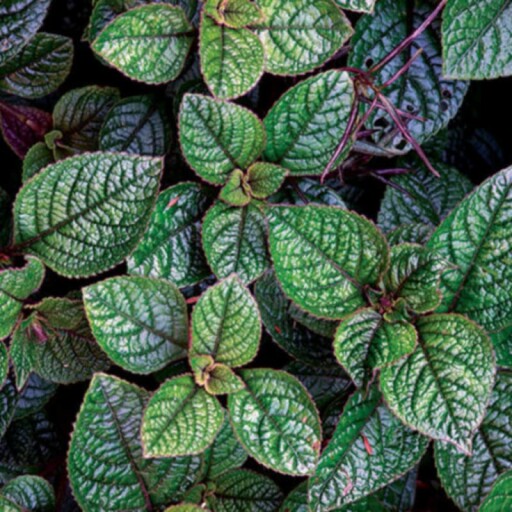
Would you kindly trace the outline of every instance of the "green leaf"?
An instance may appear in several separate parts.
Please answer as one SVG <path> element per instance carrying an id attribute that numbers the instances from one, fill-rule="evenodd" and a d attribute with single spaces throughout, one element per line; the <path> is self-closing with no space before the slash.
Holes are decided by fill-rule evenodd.
<path id="1" fill-rule="evenodd" d="M 373 12 L 374 7 L 376 0 L 335 0 L 335 2 L 340 8 L 354 11 L 359 12 L 369 13 Z"/>
<path id="2" fill-rule="evenodd" d="M 9 368 L 9 355 L 5 344 L 0 342 L 0 386 L 3 386 L 7 377 Z"/>
<path id="3" fill-rule="evenodd" d="M 4 0 L 0 8 L 0 48 L 2 48 L 2 52 L 0 52 L 0 66 L 2 66 L 11 59 L 16 56 L 39 29 L 43 22 L 51 0 Z"/>
<path id="4" fill-rule="evenodd" d="M 314 203 L 322 205 L 337 206 L 342 208 L 346 208 L 346 204 L 337 192 L 328 186 L 321 184 L 318 180 L 305 178 L 296 180 L 295 185 L 288 184 L 284 187 L 276 194 L 268 200 L 273 203 L 283 203 L 293 205 L 304 206 L 307 204 Z"/>
<path id="5" fill-rule="evenodd" d="M 207 498 L 207 502 L 210 507 L 217 512 L 229 512 L 233 511 L 242 512 L 273 512 L 277 510 L 283 498 L 282 494 L 278 486 L 269 477 L 244 469 L 235 469 L 218 477 L 215 481 L 215 489 L 213 495 Z"/>
<path id="6" fill-rule="evenodd" d="M 179 119 L 179 128 L 180 142 L 184 157 L 195 172 L 203 179 L 213 184 L 223 185 L 234 168 L 244 170 L 259 157 L 265 146 L 265 134 L 262 123 L 250 110 L 235 104 L 217 100 L 198 94 L 186 94 L 183 98 L 180 108 Z"/>
<path id="7" fill-rule="evenodd" d="M 21 390 L 18 396 L 15 413 L 13 419 L 17 421 L 34 415 L 43 409 L 44 407 L 55 394 L 59 386 L 56 384 L 46 380 L 34 373 L 29 376 L 25 385 Z"/>
<path id="8" fill-rule="evenodd" d="M 392 247 L 390 255 L 390 267 L 384 278 L 384 286 L 395 300 L 404 299 L 409 309 L 416 313 L 424 313 L 434 310 L 441 303 L 440 282 L 442 273 L 449 268 L 450 264 L 435 252 L 418 245 L 410 244 L 400 244 Z"/>
<path id="9" fill-rule="evenodd" d="M 261 322 L 257 304 L 249 291 L 236 276 L 231 276 L 210 288 L 201 296 L 192 313 L 191 343 L 189 355 L 210 355 L 215 362 L 234 367 L 246 365 L 255 357 L 258 351 L 261 335 Z"/>
<path id="10" fill-rule="evenodd" d="M 512 266 L 510 262 L 510 242 L 512 234 L 512 226 L 509 219 L 512 214 L 512 168 L 508 168 L 496 174 L 486 181 L 456 207 L 434 233 L 427 245 L 451 263 L 455 267 L 444 274 L 442 280 L 442 311 L 453 311 L 465 314 L 489 331 L 497 331 L 511 324 L 512 308 L 512 297 L 508 288 L 512 280 Z"/>
<path id="11" fill-rule="evenodd" d="M 512 74 L 512 59 L 505 41 L 512 36 L 512 6 L 508 0 L 489 1 L 461 0 L 450 0 L 444 10 L 442 30 L 443 38 L 443 67 L 444 73 L 448 78 L 469 79 L 483 79 L 496 78 Z"/>
<path id="12" fill-rule="evenodd" d="M 166 154 L 170 140 L 170 126 L 163 105 L 158 103 L 155 99 L 147 95 L 126 98 L 118 102 L 106 116 L 99 135 L 99 147 L 102 151 L 123 152 L 151 156 L 162 156 Z"/>
<path id="13" fill-rule="evenodd" d="M 28 511 L 41 512 L 53 512 L 55 509 L 55 495 L 52 486 L 44 479 L 38 476 L 28 475 L 15 478 L 2 487 L 0 491 L 0 505 L 6 506 L 11 508 L 1 509 L 7 511 L 24 512 Z M 1 501 L 4 500 L 5 505 Z"/>
<path id="14" fill-rule="evenodd" d="M 205 383 L 205 390 L 212 395 L 224 395 L 233 393 L 240 390 L 244 387 L 244 383 L 229 366 L 223 364 L 215 363 L 208 372 L 208 377 Z"/>
<path id="15" fill-rule="evenodd" d="M 407 129 L 416 140 L 421 143 L 447 125 L 457 112 L 468 88 L 468 83 L 445 79 L 442 68 L 441 45 L 438 20 L 414 39 L 413 43 L 388 63 L 372 74 L 376 86 L 381 86 L 403 68 L 418 50 L 423 50 L 393 83 L 384 88 L 383 92 L 392 105 L 421 119 L 412 119 L 407 121 Z M 388 55 L 392 50 L 421 25 L 434 8 L 429 2 L 402 0 L 380 0 L 376 3 L 374 15 L 362 16 L 357 23 L 354 36 L 351 40 L 352 51 L 349 57 L 348 65 L 367 71 Z M 410 147 L 400 133 L 386 141 L 387 136 L 396 128 L 390 116 L 381 110 L 377 110 L 371 116 L 366 128 L 376 130 L 372 140 L 405 153 Z"/>
<path id="16" fill-rule="evenodd" d="M 41 170 L 55 161 L 54 158 L 53 153 L 44 142 L 38 142 L 30 148 L 30 149 L 26 154 L 23 160 L 22 181 L 24 184 Z"/>
<path id="17" fill-rule="evenodd" d="M 223 422 L 223 410 L 216 398 L 212 397 L 204 390 L 196 386 L 192 377 L 185 375 L 167 381 L 153 394 L 144 413 L 141 430 L 141 434 L 145 457 L 173 457 L 201 453 L 212 444 Z"/>
<path id="18" fill-rule="evenodd" d="M 119 99 L 119 91 L 111 87 L 88 86 L 72 90 L 63 95 L 56 104 L 53 111 L 54 129 L 62 132 L 62 139 L 56 141 L 58 157 L 66 157 L 79 152 L 98 150 L 99 131 L 109 111 Z"/>
<path id="19" fill-rule="evenodd" d="M 392 510 L 398 512 L 407 512 L 413 509 L 415 501 L 418 472 L 418 467 L 415 467 L 406 474 L 377 493 L 377 496 L 382 503 L 384 510 Z"/>
<path id="20" fill-rule="evenodd" d="M 489 334 L 495 351 L 497 365 L 502 367 L 511 368 L 512 370 L 512 325 L 502 330 Z"/>
<path id="21" fill-rule="evenodd" d="M 117 378 L 97 373 L 92 380 L 79 413 L 72 436 L 68 457 L 68 472 L 74 495 L 83 511 L 105 510 L 122 512 L 128 510 L 143 511 L 179 500 L 193 483 L 200 466 L 200 457 L 184 457 L 165 460 L 151 460 L 143 457 L 140 436 L 141 419 L 144 405 L 148 399 L 148 394 L 145 390 Z"/>
<path id="22" fill-rule="evenodd" d="M 338 323 L 337 321 L 321 319 L 301 309 L 295 304 L 291 303 L 289 309 L 289 313 L 293 319 L 315 333 L 326 338 L 333 339 Z"/>
<path id="23" fill-rule="evenodd" d="M 27 255 L 24 266 L 17 268 L 6 268 L 0 270 L 0 339 L 7 337 L 11 332 L 17 321 L 25 300 L 41 286 L 45 273 L 44 267 L 39 259 Z"/>
<path id="24" fill-rule="evenodd" d="M 242 208 L 232 207 L 221 202 L 217 202 L 210 208 L 205 216 L 202 227 L 202 241 L 207 260 L 215 275 L 219 278 L 223 278 L 233 273 L 237 274 L 242 281 L 247 284 L 258 278 L 269 266 L 269 261 L 266 243 L 266 232 L 265 217 L 258 207 L 252 204 Z"/>
<path id="25" fill-rule="evenodd" d="M 354 394 L 346 404 L 334 434 L 329 444 L 322 454 L 315 474 L 312 478 L 309 486 L 310 506 L 313 511 L 325 511 L 353 502 L 374 492 L 395 480 L 419 462 L 427 448 L 428 440 L 405 427 L 386 407 L 377 388 L 373 385 L 366 399 L 361 391 Z"/>
<path id="26" fill-rule="evenodd" d="M 452 443 L 465 452 L 471 452 L 471 437 L 482 421 L 493 384 L 495 371 L 491 344 L 485 332 L 474 323 L 459 315 L 449 314 L 435 314 L 418 318 L 416 325 L 418 336 L 418 346 L 412 354 L 395 365 L 381 370 L 381 388 L 385 399 L 391 409 L 403 422 L 422 433 L 432 438 Z"/>
<path id="27" fill-rule="evenodd" d="M 319 456 L 321 441 L 321 428 L 317 410 L 306 390 L 298 380 L 285 372 L 267 369 L 241 370 L 240 374 L 245 384 L 245 389 L 228 396 L 228 410 L 235 433 L 247 452 L 263 465 L 275 471 L 291 475 L 308 475 L 313 471 Z"/>
<path id="28" fill-rule="evenodd" d="M 371 308 L 365 308 L 357 311 L 344 319 L 337 329 L 334 341 L 334 350 L 337 360 L 349 374 L 357 387 L 366 387 L 372 380 L 375 370 L 387 366 L 412 353 L 417 343 L 417 334 L 413 325 L 405 322 L 389 323 L 376 311 Z"/>
<path id="29" fill-rule="evenodd" d="M 250 203 L 251 199 L 250 190 L 250 186 L 248 185 L 246 177 L 240 169 L 235 169 L 222 189 L 219 194 L 219 199 L 232 206 L 242 207 Z"/>
<path id="30" fill-rule="evenodd" d="M 204 508 L 200 506 L 192 504 L 181 504 L 173 506 L 172 506 L 165 509 L 165 512 L 205 512 Z"/>
<path id="31" fill-rule="evenodd" d="M 91 45 L 96 53 L 129 78 L 151 84 L 159 84 L 171 81 L 179 75 L 183 67 L 193 39 L 193 29 L 184 12 L 181 8 L 163 4 L 151 4 L 132 9 L 114 19 L 98 36 Z"/>
<path id="32" fill-rule="evenodd" d="M 423 245 L 427 242 L 431 235 L 433 229 L 429 225 L 418 223 L 413 223 L 411 224 L 404 224 L 399 226 L 389 233 L 387 235 L 388 242 L 391 246 L 406 243 L 411 243 Z"/>
<path id="33" fill-rule="evenodd" d="M 35 35 L 33 39 L 26 45 L 16 57 L 0 67 L 0 90 L 26 98 L 36 98 L 44 96 L 52 92 L 60 86 L 69 74 L 73 58 L 73 45 L 72 40 L 66 37 L 57 35 L 41 33 Z"/>
<path id="34" fill-rule="evenodd" d="M 433 164 L 440 175 L 440 178 L 435 177 L 423 164 L 414 166 L 410 173 L 394 177 L 390 180 L 406 192 L 387 186 L 380 208 L 378 219 L 378 224 L 386 233 L 404 225 L 418 223 L 432 227 L 437 226 L 464 197 L 473 187 L 469 179 L 452 167 L 434 160 Z"/>
<path id="35" fill-rule="evenodd" d="M 265 118 L 264 123 L 268 137 L 264 155 L 267 160 L 280 164 L 289 169 L 291 175 L 316 175 L 321 174 L 335 151 L 346 130 L 354 99 L 354 90 L 352 81 L 346 72 L 332 70 L 314 76 L 289 89 L 274 105 Z"/>
<path id="36" fill-rule="evenodd" d="M 214 480 L 228 471 L 239 467 L 243 465 L 247 459 L 247 454 L 238 441 L 235 436 L 227 415 L 226 413 L 223 424 L 213 444 L 204 452 L 203 457 L 204 478 L 210 480 Z"/>
<path id="37" fill-rule="evenodd" d="M 149 374 L 161 369 L 174 360 L 185 357 L 188 338 L 188 320 L 186 303 L 178 288 L 171 283 L 163 280 L 144 277 L 115 277 L 89 286 L 83 289 L 83 295 L 86 312 L 94 336 L 101 347 L 116 364 L 134 373 Z"/>
<path id="38" fill-rule="evenodd" d="M 344 43 L 352 34 L 352 29 L 349 21 L 332 0 L 317 0 L 313 3 L 308 0 L 296 0 L 292 2 L 285 0 L 260 0 L 258 4 L 263 13 L 264 21 L 255 27 L 264 47 L 266 56 L 265 65 L 265 70 L 273 74 L 282 75 L 296 75 L 310 71 L 326 62 Z"/>
<path id="39" fill-rule="evenodd" d="M 135 248 L 145 229 L 150 217 L 158 187 L 162 164 L 162 159 L 107 153 L 90 153 L 64 160 L 48 167 L 29 181 L 19 192 L 14 206 L 15 240 L 27 252 L 40 256 L 45 264 L 60 274 L 70 277 L 85 277 L 104 271 L 118 264 Z"/>
<path id="40" fill-rule="evenodd" d="M 204 5 L 204 13 L 211 17 L 219 24 L 225 25 L 232 28 L 242 28 L 256 23 L 262 20 L 262 14 L 258 6 L 249 0 L 207 0 Z"/>
<path id="41" fill-rule="evenodd" d="M 387 266 L 388 258 L 386 241 L 373 224 L 359 215 L 339 208 L 318 206 L 294 207 L 277 207 L 269 208 L 270 250 L 277 276 L 284 292 L 301 307 L 314 315 L 331 319 L 340 319 L 364 305 L 363 286 L 375 284 Z"/>
<path id="42" fill-rule="evenodd" d="M 14 415 L 18 397 L 14 384 L 11 378 L 8 378 L 3 384 L 0 390 L 0 439 L 3 437 Z"/>
<path id="43" fill-rule="evenodd" d="M 512 391 L 512 373 L 499 372 L 490 402 L 484 420 L 473 436 L 471 455 L 465 455 L 450 444 L 438 441 L 435 442 L 435 460 L 439 476 L 444 489 L 461 510 L 477 510 L 481 503 L 491 490 L 492 486 L 500 474 L 512 469 L 512 455 L 510 448 L 512 441 L 512 410 L 510 406 L 510 398 Z"/>
<path id="44" fill-rule="evenodd" d="M 19 324 L 12 334 L 9 350 L 10 357 L 12 361 L 16 385 L 18 390 L 22 389 L 26 382 L 34 367 L 32 343 L 30 339 L 29 330 L 32 324 L 32 320 L 30 317 L 18 323 Z"/>
<path id="45" fill-rule="evenodd" d="M 218 24 L 204 11 L 200 27 L 200 37 L 199 41 L 201 70 L 208 88 L 214 96 L 224 99 L 236 98 L 245 94 L 256 85 L 264 70 L 264 48 L 257 35 L 245 28 L 234 29 L 222 24 Z"/>
<path id="46" fill-rule="evenodd" d="M 479 510 L 482 512 L 504 512 L 512 507 L 512 471 L 509 471 L 502 475 L 496 482 L 491 491 Z"/>
<path id="47" fill-rule="evenodd" d="M 182 182 L 161 192 L 158 198 L 147 229 L 139 244 L 127 261 L 128 273 L 163 278 L 173 282 L 179 287 L 189 286 L 198 282 L 210 275 L 203 253 L 200 230 L 200 221 L 208 205 L 208 196 L 203 188 L 195 183 Z"/>
<path id="48" fill-rule="evenodd" d="M 280 166 L 264 162 L 256 162 L 248 168 L 247 176 L 247 180 L 250 187 L 250 192 L 253 197 L 259 199 L 264 199 L 277 192 L 283 183 L 288 174 L 288 170 Z"/>

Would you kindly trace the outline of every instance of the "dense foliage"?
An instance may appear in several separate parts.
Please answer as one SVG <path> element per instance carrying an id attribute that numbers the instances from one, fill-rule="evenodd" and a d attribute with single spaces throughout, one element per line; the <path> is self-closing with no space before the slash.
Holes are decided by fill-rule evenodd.
<path id="1" fill-rule="evenodd" d="M 495 108 L 509 96 L 510 80 L 479 82 L 512 74 L 512 0 L 147 0 L 4 0 L 0 5 L 0 112 L 2 175 L 0 203 L 0 511 L 287 512 L 449 510 L 504 512 L 512 509 L 512 166 L 512 152 L 501 142 L 511 134 L 488 129 L 482 99 L 501 81 L 509 92 L 496 97 Z"/>

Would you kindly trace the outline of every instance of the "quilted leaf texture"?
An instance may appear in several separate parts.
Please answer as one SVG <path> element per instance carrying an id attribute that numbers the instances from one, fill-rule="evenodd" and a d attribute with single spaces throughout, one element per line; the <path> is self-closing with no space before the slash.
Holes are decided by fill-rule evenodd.
<path id="1" fill-rule="evenodd" d="M 3 486 L 0 492 L 0 504 L 4 512 L 23 512 L 27 511 L 42 512 L 51 512 L 55 510 L 55 497 L 53 487 L 44 479 L 38 476 L 28 475 L 24 475 L 13 479 Z"/>
<path id="2" fill-rule="evenodd" d="M 144 390 L 115 377 L 97 373 L 92 380 L 77 418 L 70 446 L 67 465 L 73 492 L 80 506 L 85 512 L 100 511 L 126 511 L 143 512 L 154 507 L 178 501 L 192 484 L 201 463 L 199 457 L 184 457 L 162 460 L 143 459 L 140 438 L 141 419 L 144 406 L 148 399 L 148 393 Z"/>
<path id="3" fill-rule="evenodd" d="M 501 476 L 497 481 L 480 509 L 481 512 L 504 512 L 511 509 L 512 503 L 512 471 L 509 471 Z"/>

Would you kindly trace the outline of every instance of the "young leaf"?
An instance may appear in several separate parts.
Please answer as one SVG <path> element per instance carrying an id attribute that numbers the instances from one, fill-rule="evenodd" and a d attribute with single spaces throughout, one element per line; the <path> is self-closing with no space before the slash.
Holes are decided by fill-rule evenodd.
<path id="1" fill-rule="evenodd" d="M 144 277 L 115 277 L 89 286 L 83 289 L 84 304 L 94 337 L 112 361 L 131 372 L 145 374 L 155 372 L 175 360 L 185 357 L 188 338 L 188 320 L 186 303 L 178 288 L 171 283 L 163 280 Z"/>
<path id="2" fill-rule="evenodd" d="M 388 262 L 388 247 L 383 237 L 372 223 L 357 214 L 339 208 L 318 206 L 294 207 L 269 207 L 269 245 L 277 277 L 285 293 L 302 308 L 315 315 L 331 319 L 340 319 L 364 305 L 363 286 L 377 283 Z"/>
<path id="3" fill-rule="evenodd" d="M 23 306 L 23 302 L 35 291 L 41 286 L 45 274 L 44 267 L 38 258 L 27 256 L 25 266 L 18 268 L 8 268 L 0 270 L 0 339 L 7 337 L 11 332 L 14 327 Z"/>
<path id="4" fill-rule="evenodd" d="M 204 386 L 207 392 L 212 395 L 226 395 L 238 391 L 244 387 L 244 383 L 235 373 L 230 367 L 224 364 L 214 363 L 208 372 L 208 376 Z"/>
<path id="5" fill-rule="evenodd" d="M 264 162 L 257 162 L 250 166 L 247 172 L 247 179 L 250 190 L 250 194 L 255 198 L 260 199 L 264 199 L 277 192 L 283 183 L 288 174 L 288 170 L 278 165 Z"/>
<path id="6" fill-rule="evenodd" d="M 38 142 L 32 146 L 26 154 L 23 161 L 22 178 L 22 182 L 25 183 L 34 176 L 41 170 L 55 161 L 54 158 L 53 153 L 44 142 Z"/>
<path id="7" fill-rule="evenodd" d="M 99 510 L 120 511 L 131 510 L 149 510 L 173 501 L 178 501 L 193 483 L 200 464 L 200 457 L 183 457 L 164 460 L 151 460 L 143 458 L 140 437 L 140 427 L 143 408 L 148 399 L 147 391 L 117 378 L 98 373 L 92 380 L 77 418 L 69 449 L 67 468 L 73 492 L 81 508 L 86 511 Z"/>
<path id="8" fill-rule="evenodd" d="M 512 283 L 512 265 L 510 265 L 510 242 L 512 235 L 512 226 L 509 220 L 512 213 L 512 168 L 508 168 L 496 174 L 486 181 L 456 207 L 434 233 L 427 245 L 451 263 L 454 267 L 442 275 L 442 311 L 453 311 L 465 314 L 489 331 L 497 331 L 511 324 L 512 308 L 512 297 L 509 290 L 509 283 Z"/>
<path id="9" fill-rule="evenodd" d="M 509 471 L 502 475 L 496 482 L 488 496 L 483 503 L 480 509 L 480 512 L 497 512 L 509 510 L 512 506 L 512 471 Z"/>
<path id="10" fill-rule="evenodd" d="M 235 433 L 247 452 L 259 462 L 275 471 L 291 475 L 308 475 L 314 470 L 319 454 L 321 442 L 321 428 L 317 410 L 306 390 L 298 380 L 285 372 L 267 369 L 252 369 L 239 372 L 245 384 L 244 389 L 228 396 L 228 410 Z"/>
<path id="11" fill-rule="evenodd" d="M 89 276 L 106 270 L 121 262 L 136 246 L 145 229 L 151 213 L 158 187 L 162 163 L 161 159 L 108 153 L 90 153 L 68 159 L 50 166 L 30 180 L 18 194 L 14 208 L 15 230 L 15 241 L 28 252 L 39 256 L 50 268 L 63 275 L 71 277 Z"/>
<path id="12" fill-rule="evenodd" d="M 240 169 L 235 169 L 222 189 L 219 194 L 219 199 L 232 206 L 236 206 L 240 207 L 245 206 L 250 203 L 251 199 L 250 190 L 246 177 Z"/>
<path id="13" fill-rule="evenodd" d="M 235 272 L 244 283 L 249 283 L 258 278 L 266 269 L 269 265 L 266 237 L 265 217 L 258 207 L 252 204 L 240 208 L 217 202 L 210 208 L 205 216 L 202 227 L 202 242 L 208 263 L 217 277 L 223 278 Z"/>
<path id="14" fill-rule="evenodd" d="M 201 453 L 212 444 L 222 424 L 224 416 L 222 407 L 217 400 L 195 384 L 194 379 L 187 374 L 167 381 L 153 394 L 145 410 L 141 430 L 141 434 L 145 457 L 175 457 L 181 455 L 188 455 Z"/>
<path id="15" fill-rule="evenodd" d="M 277 101 L 264 119 L 264 123 L 268 138 L 264 155 L 267 160 L 283 165 L 293 175 L 317 175 L 322 173 L 337 147 L 346 130 L 354 99 L 354 88 L 350 78 L 346 72 L 333 70 L 313 76 L 290 89 Z"/>
<path id="16" fill-rule="evenodd" d="M 366 387 L 371 381 L 375 370 L 391 364 L 413 352 L 417 342 L 417 334 L 413 325 L 405 322 L 389 323 L 378 312 L 371 308 L 365 308 L 357 311 L 344 319 L 337 329 L 334 341 L 334 350 L 337 360 L 349 374 L 357 387 Z"/>
<path id="17" fill-rule="evenodd" d="M 469 79 L 484 79 L 495 78 L 512 74 L 512 59 L 504 41 L 512 36 L 512 5 L 506 0 L 480 2 L 476 0 L 450 0 L 447 5 L 443 14 L 442 32 L 443 36 L 443 67 L 444 73 L 448 78 Z"/>
<path id="18" fill-rule="evenodd" d="M 402 73 L 393 82 L 383 89 L 383 93 L 396 108 L 413 114 L 422 119 L 411 119 L 407 121 L 407 129 L 418 142 L 424 141 L 447 125 L 459 109 L 468 87 L 468 83 L 445 79 L 442 68 L 441 45 L 439 34 L 439 23 L 434 22 L 414 39 L 413 43 L 388 63 L 372 74 L 377 86 L 381 86 L 402 69 Z M 354 36 L 351 40 L 352 51 L 349 58 L 348 65 L 367 71 L 382 60 L 401 42 L 422 24 L 433 9 L 429 3 L 417 1 L 412 4 L 407 0 L 380 0 L 376 2 L 374 15 L 362 16 L 357 24 Z M 382 141 L 395 127 L 390 116 L 381 110 L 376 110 L 367 124 L 367 128 L 377 130 L 372 139 Z M 402 136 L 398 135 L 383 143 L 401 151 L 407 151 L 410 147 Z M 418 49 L 422 52 L 409 62 Z"/>
<path id="19" fill-rule="evenodd" d="M 263 73 L 265 60 L 263 46 L 257 35 L 245 28 L 234 29 L 222 24 L 218 24 L 204 11 L 200 28 L 200 54 L 201 70 L 207 85 L 214 96 L 224 99 L 236 98 L 245 94 L 257 83 Z"/>
<path id="20" fill-rule="evenodd" d="M 210 273 L 203 252 L 200 231 L 200 221 L 207 207 L 209 198 L 204 188 L 195 183 L 182 182 L 161 192 L 159 196 L 149 222 L 149 226 L 135 250 L 127 260 L 128 273 L 164 278 L 180 287 L 190 286 L 208 277 Z"/>
<path id="21" fill-rule="evenodd" d="M 33 349 L 29 334 L 29 330 L 33 320 L 29 317 L 28 319 L 22 320 L 12 334 L 9 350 L 9 354 L 12 361 L 16 386 L 19 391 L 23 388 L 33 369 L 34 364 L 33 359 Z"/>
<path id="22" fill-rule="evenodd" d="M 37 98 L 51 93 L 61 85 L 69 74 L 73 58 L 73 45 L 72 40 L 66 37 L 57 35 L 41 33 L 35 35 L 33 39 L 25 46 L 17 56 L 0 67 L 0 90 L 26 98 Z"/>
<path id="23" fill-rule="evenodd" d="M 255 27 L 265 49 L 266 58 L 265 63 L 265 70 L 273 74 L 282 75 L 296 75 L 310 71 L 326 62 L 344 43 L 352 34 L 352 29 L 350 23 L 346 17 L 331 0 L 317 0 L 313 3 L 308 0 L 295 0 L 291 2 L 284 0 L 260 0 L 258 4 L 262 11 L 264 21 Z"/>
<path id="24" fill-rule="evenodd" d="M 0 47 L 2 50 L 0 53 L 0 66 L 2 66 L 20 52 L 21 50 L 39 29 L 43 22 L 51 0 L 5 0 L 0 7 Z"/>
<path id="25" fill-rule="evenodd" d="M 130 78 L 150 84 L 158 84 L 168 82 L 176 78 L 180 73 L 183 67 L 193 39 L 192 27 L 181 8 L 165 4 L 149 4 L 130 10 L 114 19 L 98 36 L 92 44 L 93 50 L 110 64 Z"/>
<path id="26" fill-rule="evenodd" d="M 309 491 L 311 510 L 316 511 L 332 510 L 367 496 L 398 478 L 419 462 L 427 447 L 428 440 L 405 427 L 386 407 L 377 388 L 373 385 L 366 399 L 361 391 L 354 394 L 346 404 L 334 434 L 329 444 L 322 454 L 316 471 L 310 482 Z"/>
<path id="27" fill-rule="evenodd" d="M 265 133 L 261 122 L 252 112 L 245 108 L 235 104 L 217 100 L 196 94 L 186 94 L 183 98 L 180 108 L 179 119 L 179 128 L 180 142 L 184 157 L 195 172 L 203 179 L 213 184 L 221 185 L 225 183 L 228 176 L 235 169 L 245 170 L 248 166 L 256 160 L 263 150 L 265 143 Z"/>
<path id="28" fill-rule="evenodd" d="M 261 334 L 261 322 L 257 304 L 247 288 L 242 284 L 236 276 L 231 276 L 218 284 L 208 289 L 198 302 L 193 311 L 192 319 L 190 355 L 210 355 L 216 363 L 222 363 L 231 367 L 243 366 L 251 361 L 257 355 Z"/>
<path id="29" fill-rule="evenodd" d="M 473 436 L 472 445 L 472 452 L 471 456 L 460 453 L 457 448 L 447 443 L 436 441 L 434 445 L 436 466 L 443 488 L 461 510 L 477 510 L 500 474 L 512 469 L 512 454 L 509 447 L 512 442 L 512 410 L 509 403 L 512 392 L 512 374 L 499 371 L 487 413 L 482 423 Z"/>
<path id="30" fill-rule="evenodd" d="M 407 425 L 432 438 L 452 443 L 468 454 L 471 450 L 471 437 L 482 421 L 491 392 L 494 379 L 494 365 L 492 349 L 489 339 L 483 330 L 474 323 L 459 315 L 449 314 L 434 314 L 418 318 L 416 325 L 418 332 L 418 346 L 412 354 L 393 366 L 384 368 L 381 372 L 381 387 L 385 399 L 392 411 Z"/>
<path id="31" fill-rule="evenodd" d="M 278 486 L 267 476 L 262 475 L 255 472 L 243 469 L 235 469 L 218 477 L 215 481 L 215 490 L 212 496 L 207 497 L 207 502 L 211 509 L 217 512 L 228 512 L 232 511 L 243 512 L 254 512 L 252 511 L 271 512 L 277 510 L 282 500 L 282 494 Z"/>
<path id="32" fill-rule="evenodd" d="M 204 8 L 204 12 L 214 19 L 218 23 L 233 28 L 237 29 L 252 25 L 260 21 L 262 17 L 262 13 L 256 4 L 249 0 L 206 0 Z"/>
<path id="33" fill-rule="evenodd" d="M 103 151 L 126 152 L 133 154 L 152 156 L 163 156 L 167 151 L 170 140 L 170 126 L 163 106 L 150 96 L 143 95 L 129 97 L 118 102 L 106 116 L 99 135 L 99 149 Z"/>
<path id="34" fill-rule="evenodd" d="M 55 509 L 55 495 L 52 486 L 44 479 L 38 476 L 32 475 L 24 475 L 16 478 L 10 481 L 0 489 L 0 504 L 5 512 L 23 512 L 27 511 L 42 512 L 53 512 Z"/>

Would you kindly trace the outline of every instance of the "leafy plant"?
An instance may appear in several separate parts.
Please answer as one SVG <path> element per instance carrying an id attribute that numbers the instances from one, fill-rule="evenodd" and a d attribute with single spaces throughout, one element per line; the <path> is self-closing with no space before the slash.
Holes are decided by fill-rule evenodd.
<path id="1" fill-rule="evenodd" d="M 429 500 L 429 510 L 508 511 L 512 501 L 512 179 L 511 154 L 497 129 L 486 125 L 482 102 L 495 85 L 477 80 L 511 75 L 512 8 L 510 1 L 414 0 L 94 0 L 88 3 L 8 0 L 0 7 L 0 123 L 6 172 L 0 193 L 0 509 L 5 511 L 296 512 L 419 510 L 415 501 Z"/>

